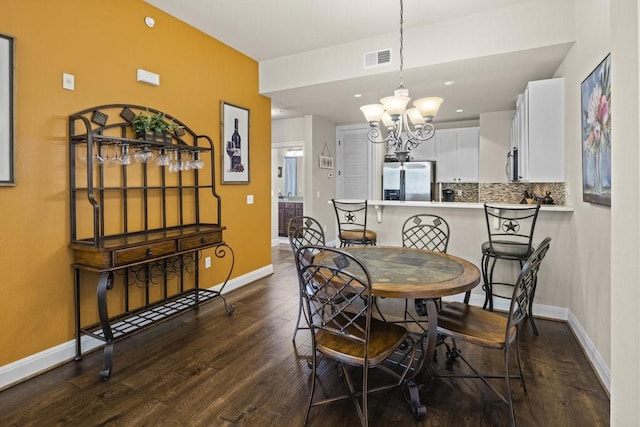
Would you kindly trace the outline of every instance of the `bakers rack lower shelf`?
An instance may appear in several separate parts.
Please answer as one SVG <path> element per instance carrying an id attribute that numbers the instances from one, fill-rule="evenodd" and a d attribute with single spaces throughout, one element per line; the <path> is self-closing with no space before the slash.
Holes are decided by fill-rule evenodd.
<path id="1" fill-rule="evenodd" d="M 124 313 L 113 316 L 108 315 L 107 294 L 114 287 L 114 270 L 103 271 L 99 273 L 97 285 L 97 295 L 99 322 L 91 325 L 82 326 L 79 307 L 80 301 L 80 268 L 75 267 L 76 323 L 76 360 L 82 360 L 81 336 L 87 335 L 104 342 L 104 362 L 100 375 L 103 380 L 110 379 L 113 367 L 113 348 L 115 343 L 135 333 L 181 314 L 191 309 L 198 309 L 200 305 L 218 298 L 223 300 L 226 313 L 231 315 L 236 308 L 232 305 L 228 305 L 226 300 L 222 293 L 232 273 L 235 260 L 233 250 L 227 244 L 223 243 L 216 246 L 215 256 L 219 258 L 224 258 L 228 251 L 231 255 L 230 268 L 224 282 L 218 290 L 198 288 L 196 278 L 195 287 L 172 295 L 166 294 L 160 299 L 131 310 L 127 308 Z M 195 251 L 190 253 L 177 255 L 183 264 L 185 257 L 192 261 L 196 261 L 199 252 Z"/>

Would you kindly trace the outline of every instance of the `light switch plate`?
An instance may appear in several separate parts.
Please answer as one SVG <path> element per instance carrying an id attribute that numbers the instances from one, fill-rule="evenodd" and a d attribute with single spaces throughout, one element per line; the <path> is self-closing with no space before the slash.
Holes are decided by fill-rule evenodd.
<path id="1" fill-rule="evenodd" d="M 73 91 L 75 87 L 75 79 L 74 75 L 65 73 L 63 73 L 63 79 L 62 85 L 63 89 L 65 89 Z"/>
<path id="2" fill-rule="evenodd" d="M 254 196 L 252 195 L 247 195 L 247 204 L 253 204 L 254 202 Z"/>

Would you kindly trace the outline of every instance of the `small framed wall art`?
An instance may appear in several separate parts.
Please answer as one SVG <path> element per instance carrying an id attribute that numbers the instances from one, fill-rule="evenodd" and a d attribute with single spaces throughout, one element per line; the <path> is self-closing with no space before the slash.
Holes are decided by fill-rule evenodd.
<path id="1" fill-rule="evenodd" d="M 334 165 L 333 164 L 333 158 L 326 142 L 325 141 L 322 153 L 319 156 L 319 168 L 324 169 L 333 169 Z"/>
<path id="2" fill-rule="evenodd" d="M 14 38 L 0 34 L 0 185 L 15 185 L 14 160 L 14 110 L 13 106 L 14 100 Z"/>
<path id="3" fill-rule="evenodd" d="M 221 103 L 221 141 L 222 151 L 221 156 L 222 184 L 245 184 L 249 183 L 249 124 L 250 114 L 249 110 L 223 101 Z"/>

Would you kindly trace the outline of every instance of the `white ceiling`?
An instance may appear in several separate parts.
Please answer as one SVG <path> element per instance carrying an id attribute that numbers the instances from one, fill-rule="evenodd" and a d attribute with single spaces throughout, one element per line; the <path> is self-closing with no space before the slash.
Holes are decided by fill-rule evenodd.
<path id="1" fill-rule="evenodd" d="M 263 61 L 395 32 L 399 30 L 399 0 L 144 0 L 258 61 Z M 572 44 L 566 43 L 496 56 L 479 58 L 405 70 L 404 81 L 413 98 L 439 93 L 444 95 L 445 100 L 435 122 L 477 119 L 480 113 L 515 109 L 515 96 L 523 90 L 528 81 L 552 77 Z M 319 115 L 336 124 L 364 122 L 359 106 L 364 103 L 352 95 L 366 91 L 369 98 L 376 99 L 390 95 L 399 84 L 399 71 L 268 93 L 273 106 L 282 109 L 282 113 L 274 115 L 273 119 L 309 115 Z M 530 1 L 526 0 L 405 0 L 404 28 L 421 27 L 431 23 L 444 21 Z M 443 89 L 442 82 L 453 79 L 457 84 Z M 455 109 L 465 109 L 461 114 Z"/>

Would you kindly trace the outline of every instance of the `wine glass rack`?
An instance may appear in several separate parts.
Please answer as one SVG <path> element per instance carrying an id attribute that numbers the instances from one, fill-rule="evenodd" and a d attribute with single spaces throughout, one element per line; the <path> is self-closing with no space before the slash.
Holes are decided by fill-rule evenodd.
<path id="1" fill-rule="evenodd" d="M 221 197 L 216 193 L 215 178 L 214 143 L 210 137 L 197 134 L 177 118 L 152 108 L 127 104 L 111 104 L 91 108 L 69 115 L 70 213 L 71 249 L 74 255 L 74 276 L 76 343 L 76 360 L 82 360 L 82 337 L 89 336 L 104 342 L 104 366 L 100 373 L 102 379 L 109 379 L 113 368 L 113 348 L 116 341 L 191 309 L 197 309 L 202 303 L 219 298 L 223 300 L 226 312 L 231 315 L 235 308 L 228 304 L 222 293 L 233 271 L 234 251 L 222 238 L 221 211 Z M 203 249 L 213 248 L 215 257 L 228 264 L 228 273 L 222 285 L 207 290 L 199 287 L 199 263 Z M 135 137 L 131 120 L 140 113 L 161 115 L 173 124 L 174 132 L 168 135 Z M 84 284 L 92 281 L 97 284 L 97 323 L 87 324 L 82 318 L 92 299 Z M 107 295 L 112 293 L 116 298 L 108 304 Z"/>

